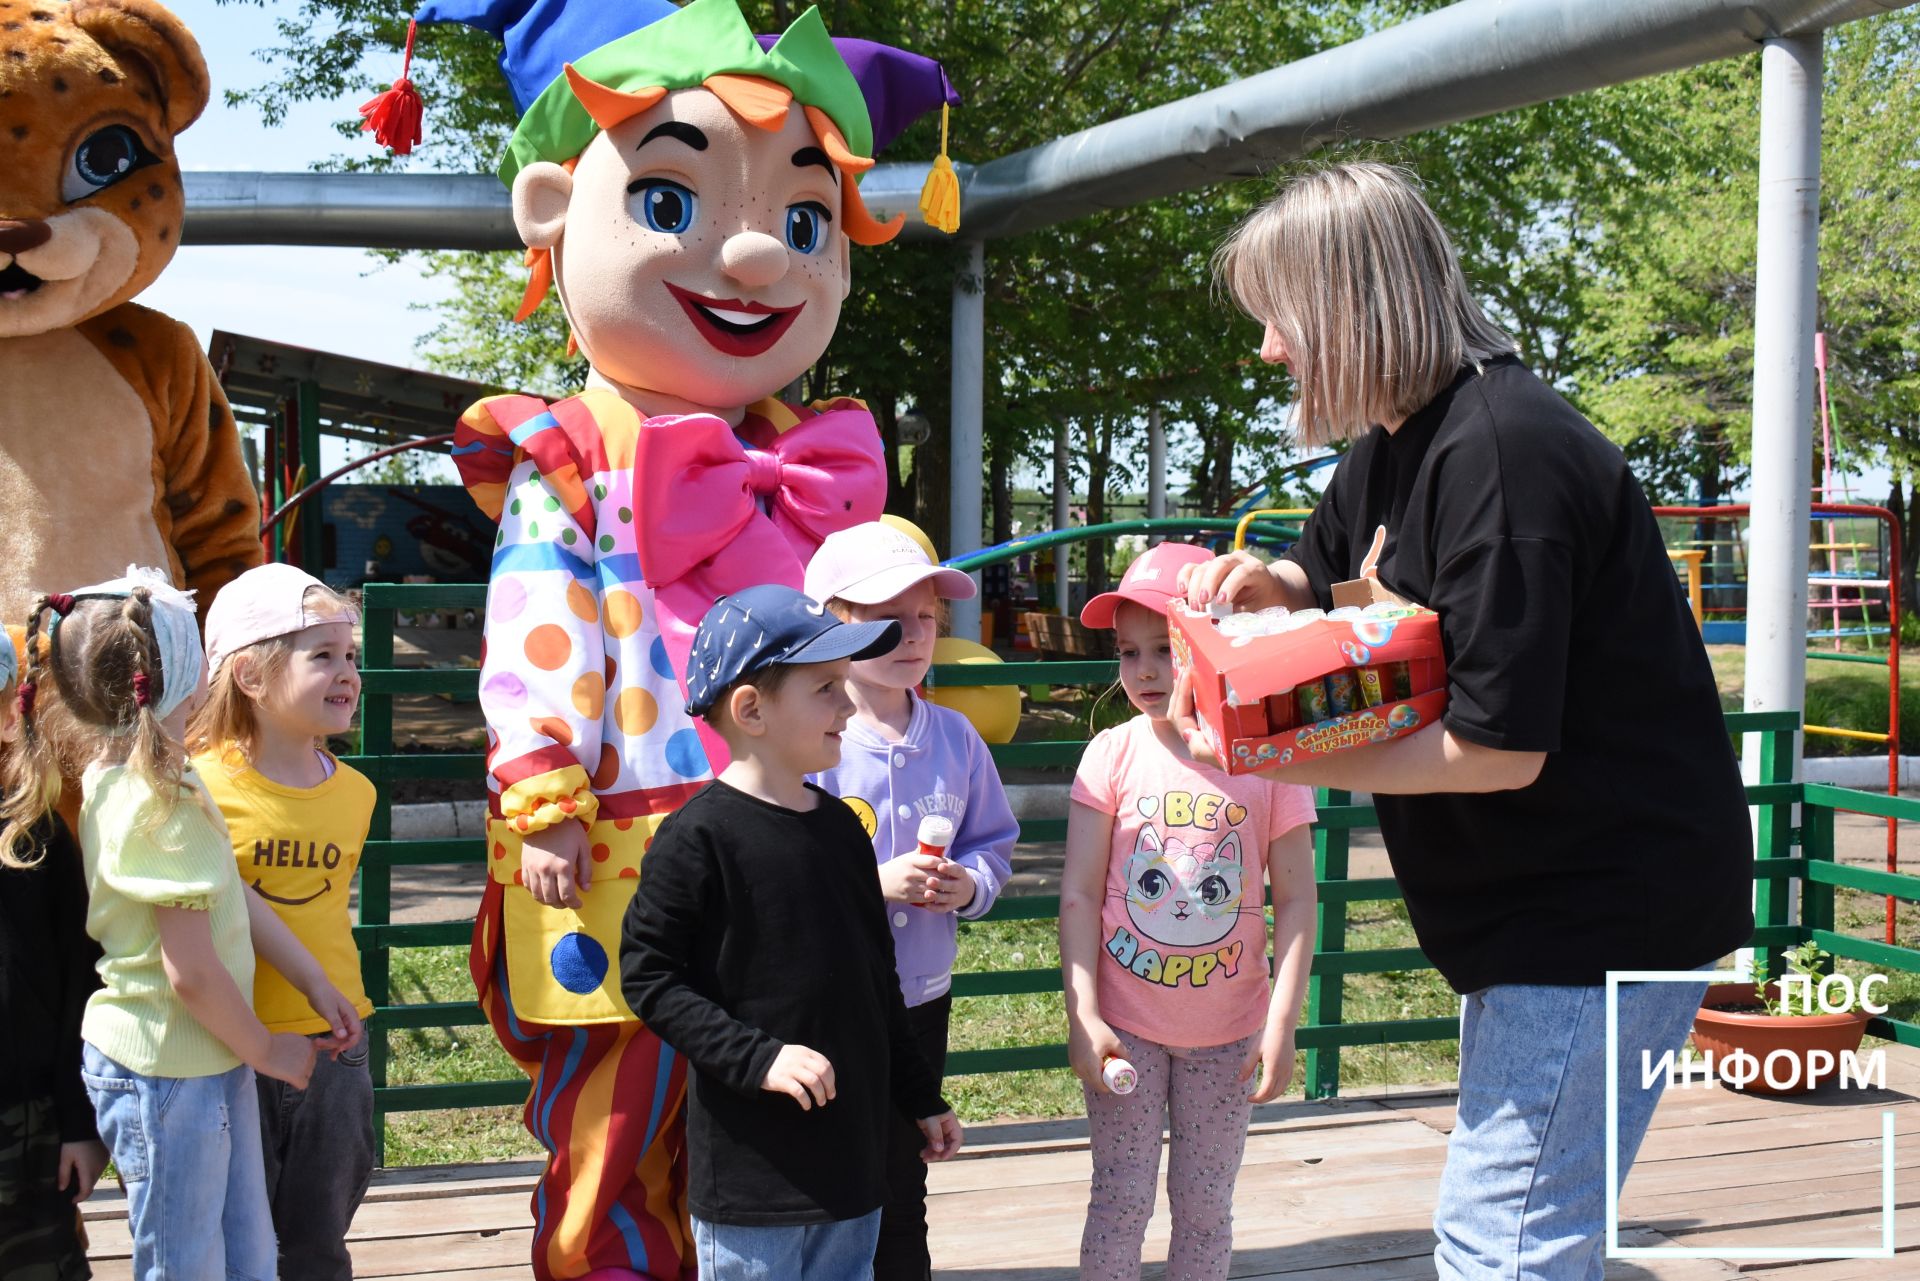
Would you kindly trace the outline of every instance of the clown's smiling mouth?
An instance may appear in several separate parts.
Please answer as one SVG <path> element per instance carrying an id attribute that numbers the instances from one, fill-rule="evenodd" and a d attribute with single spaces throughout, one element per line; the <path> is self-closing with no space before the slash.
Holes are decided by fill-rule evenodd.
<path id="1" fill-rule="evenodd" d="M 23 297 L 37 290 L 43 282 L 40 278 L 27 271 L 16 262 L 0 270 L 0 301 L 12 301 Z"/>
<path id="2" fill-rule="evenodd" d="M 666 287 L 710 345 L 725 354 L 740 357 L 756 356 L 772 349 L 805 307 L 778 308 L 759 303 L 706 297 L 668 282 Z"/>

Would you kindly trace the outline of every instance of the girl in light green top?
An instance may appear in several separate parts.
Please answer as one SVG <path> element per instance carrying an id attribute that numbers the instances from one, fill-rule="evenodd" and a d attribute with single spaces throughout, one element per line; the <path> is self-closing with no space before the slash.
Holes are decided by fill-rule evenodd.
<path id="1" fill-rule="evenodd" d="M 84 794 L 79 827 L 90 892 L 88 931 L 102 944 L 102 989 L 90 1000 L 82 1026 L 85 1082 L 128 1199 L 136 1279 L 275 1275 L 275 1241 L 265 1195 L 254 1072 L 306 1087 L 318 1049 L 335 1054 L 361 1035 L 359 1015 L 268 905 L 241 883 L 222 819 L 188 765 L 181 739 L 185 720 L 204 691 L 204 663 L 191 600 L 155 571 L 129 569 L 128 577 L 38 601 L 27 633 L 28 670 L 20 689 L 23 741 L 12 757 L 0 817 L 0 844 L 13 842 L 51 811 L 60 794 L 62 767 L 82 773 Z M 252 1011 L 251 994 L 255 949 L 301 992 L 332 1029 L 330 1039 L 270 1033 Z"/>

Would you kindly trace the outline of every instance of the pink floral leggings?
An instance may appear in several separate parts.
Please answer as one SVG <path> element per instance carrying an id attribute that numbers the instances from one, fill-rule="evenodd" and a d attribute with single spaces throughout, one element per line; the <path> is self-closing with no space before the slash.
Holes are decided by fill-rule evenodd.
<path id="1" fill-rule="evenodd" d="M 1259 1034 L 1225 1045 L 1200 1048 L 1166 1047 L 1116 1028 L 1139 1077 L 1136 1089 L 1126 1096 L 1087 1092 L 1093 1170 L 1090 1203 L 1081 1245 L 1080 1274 L 1083 1281 L 1135 1281 L 1140 1276 L 1143 1239 L 1155 1203 L 1163 1124 L 1168 1132 L 1167 1184 L 1172 1227 L 1166 1274 L 1168 1281 L 1216 1281 L 1227 1277 L 1232 1251 L 1232 1198 L 1250 1119 L 1252 1082 L 1237 1079 Z"/>

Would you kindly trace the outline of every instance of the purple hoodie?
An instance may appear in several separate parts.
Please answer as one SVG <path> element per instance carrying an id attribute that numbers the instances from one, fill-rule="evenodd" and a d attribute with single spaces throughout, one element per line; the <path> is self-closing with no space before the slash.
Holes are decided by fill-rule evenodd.
<path id="1" fill-rule="evenodd" d="M 929 814 L 951 818 L 957 831 L 948 856 L 966 867 L 976 886 L 972 901 L 956 913 L 939 913 L 892 902 L 886 903 L 904 999 L 910 1008 L 938 998 L 949 990 L 956 953 L 957 917 L 974 920 L 989 911 L 1011 874 L 1010 855 L 1019 831 L 985 743 L 963 715 L 910 694 L 912 710 L 904 741 L 891 743 L 860 722 L 850 722 L 844 733 L 841 764 L 812 778 L 819 786 L 850 804 L 872 837 L 878 864 L 916 849 L 919 822 Z"/>

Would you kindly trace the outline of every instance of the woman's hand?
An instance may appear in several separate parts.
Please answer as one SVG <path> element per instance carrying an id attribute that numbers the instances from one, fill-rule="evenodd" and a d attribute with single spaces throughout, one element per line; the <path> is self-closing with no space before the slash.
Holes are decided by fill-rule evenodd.
<path id="1" fill-rule="evenodd" d="M 1099 1016 L 1069 1016 L 1069 1056 L 1072 1069 L 1087 1088 L 1096 1093 L 1112 1093 L 1103 1078 L 1104 1064 L 1109 1057 L 1126 1058 L 1126 1049 L 1113 1029 Z"/>
<path id="2" fill-rule="evenodd" d="M 1289 606 L 1292 598 L 1273 567 L 1243 550 L 1229 553 L 1204 564 L 1182 567 L 1181 574 L 1189 607 L 1202 610 L 1215 601 L 1224 601 L 1243 611 L 1254 611 L 1273 606 Z"/>
<path id="3" fill-rule="evenodd" d="M 1295 1028 L 1290 1020 L 1276 1024 L 1271 1023 L 1266 1027 L 1238 1077 L 1243 1082 L 1253 1081 L 1256 1069 L 1260 1072 L 1259 1084 L 1251 1092 L 1251 1101 L 1257 1104 L 1269 1102 L 1279 1097 L 1290 1082 L 1296 1054 Z"/>

